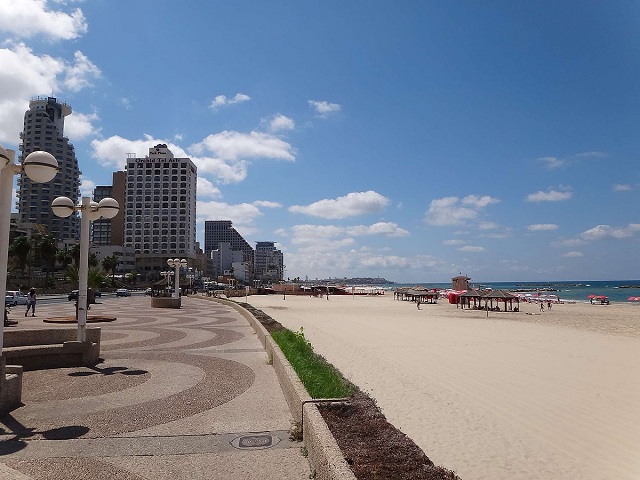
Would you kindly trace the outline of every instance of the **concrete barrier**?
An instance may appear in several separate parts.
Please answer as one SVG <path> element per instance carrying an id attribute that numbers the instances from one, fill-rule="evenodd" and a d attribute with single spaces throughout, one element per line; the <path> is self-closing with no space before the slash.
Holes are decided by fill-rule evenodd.
<path id="1" fill-rule="evenodd" d="M 209 299 L 232 307 L 247 319 L 252 326 L 271 360 L 285 397 L 295 421 L 302 425 L 303 441 L 307 449 L 309 462 L 317 480 L 357 480 L 346 461 L 336 441 L 314 403 L 307 403 L 311 398 L 292 367 L 279 347 L 265 328 L 251 313 L 235 302 L 213 297 Z"/>
<path id="2" fill-rule="evenodd" d="M 177 309 L 181 308 L 181 297 L 177 298 L 169 297 L 151 297 L 151 307 L 156 308 L 172 308 Z"/>
<path id="3" fill-rule="evenodd" d="M 3 357 L 9 365 L 21 365 L 25 371 L 52 368 L 95 365 L 99 360 L 101 331 L 100 327 L 86 327 L 87 342 L 77 342 L 77 328 L 55 328 L 37 329 L 5 330 L 4 337 Z"/>

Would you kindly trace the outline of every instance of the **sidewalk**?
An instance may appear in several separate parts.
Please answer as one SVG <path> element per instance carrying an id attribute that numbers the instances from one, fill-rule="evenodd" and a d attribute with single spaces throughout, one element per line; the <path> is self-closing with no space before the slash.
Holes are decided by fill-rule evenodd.
<path id="1" fill-rule="evenodd" d="M 252 328 L 243 317 L 232 308 L 200 298 L 184 297 L 181 310 L 149 308 L 149 297 L 134 296 L 119 298 L 103 298 L 88 314 L 116 316 L 116 322 L 91 324 L 102 327 L 101 356 L 105 361 L 94 368 L 81 367 L 24 372 L 23 406 L 0 419 L 0 479 L 114 479 L 118 480 L 157 479 L 309 479 L 309 463 L 302 453 L 302 443 L 291 441 L 289 435 L 293 420 L 268 357 Z M 73 302 L 38 306 L 35 318 L 23 316 L 23 307 L 13 307 L 10 318 L 20 322 L 14 328 L 51 328 L 42 319 L 75 314 Z M 76 328 L 72 324 L 60 328 Z"/>

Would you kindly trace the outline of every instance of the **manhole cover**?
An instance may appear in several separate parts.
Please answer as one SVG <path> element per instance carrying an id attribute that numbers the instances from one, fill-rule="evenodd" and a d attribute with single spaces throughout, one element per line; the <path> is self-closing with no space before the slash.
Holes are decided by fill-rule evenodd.
<path id="1" fill-rule="evenodd" d="M 273 446 L 280 442 L 280 439 L 269 434 L 260 434 L 258 435 L 248 435 L 237 437 L 229 443 L 236 448 L 243 449 L 265 449 Z"/>

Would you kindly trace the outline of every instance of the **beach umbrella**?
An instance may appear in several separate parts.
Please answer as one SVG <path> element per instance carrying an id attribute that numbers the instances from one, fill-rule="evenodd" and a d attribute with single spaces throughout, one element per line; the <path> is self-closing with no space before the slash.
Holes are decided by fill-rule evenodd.
<path id="1" fill-rule="evenodd" d="M 599 295 L 595 297 L 596 299 L 601 300 L 607 299 L 608 297 L 603 295 Z"/>
<path id="2" fill-rule="evenodd" d="M 588 295 L 587 298 L 590 299 L 596 298 L 596 295 L 594 294 L 590 294 L 592 295 Z"/>
<path id="3" fill-rule="evenodd" d="M 628 298 L 628 301 L 640 301 L 640 296 L 633 296 Z"/>

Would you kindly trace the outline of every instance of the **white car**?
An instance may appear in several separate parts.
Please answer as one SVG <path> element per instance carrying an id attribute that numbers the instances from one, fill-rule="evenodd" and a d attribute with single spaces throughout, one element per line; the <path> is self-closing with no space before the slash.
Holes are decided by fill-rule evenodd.
<path id="1" fill-rule="evenodd" d="M 119 297 L 124 296 L 122 297 L 127 297 L 131 295 L 128 289 L 124 288 L 121 288 L 116 290 L 116 296 Z"/>
<path id="2" fill-rule="evenodd" d="M 27 296 L 19 291 L 6 291 L 5 301 L 5 305 L 11 306 L 22 305 L 26 305 L 27 301 Z"/>

